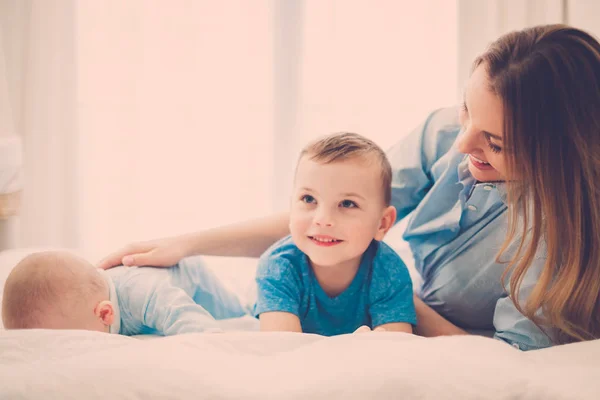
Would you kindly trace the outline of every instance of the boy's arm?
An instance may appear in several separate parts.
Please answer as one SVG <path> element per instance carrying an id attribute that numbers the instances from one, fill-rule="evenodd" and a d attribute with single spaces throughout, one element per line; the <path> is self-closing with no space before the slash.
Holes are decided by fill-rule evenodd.
<path id="1" fill-rule="evenodd" d="M 254 314 L 259 317 L 261 331 L 281 331 L 302 332 L 301 322 L 299 318 L 300 300 L 300 284 L 298 275 L 290 260 L 279 258 L 265 258 L 260 261 L 256 277 L 258 294 Z"/>
<path id="2" fill-rule="evenodd" d="M 385 330 L 385 331 L 400 332 L 413 333 L 413 329 L 411 324 L 409 323 L 386 323 L 388 324 L 383 324 L 373 328 L 381 328 Z"/>
<path id="3" fill-rule="evenodd" d="M 277 331 L 298 332 L 302 332 L 300 320 L 297 315 L 286 312 L 273 311 L 261 313 L 259 317 L 260 323 L 260 331 Z"/>
<path id="4" fill-rule="evenodd" d="M 417 322 L 412 283 L 408 270 L 406 266 L 396 252 L 384 243 L 381 243 L 379 251 L 373 261 L 373 272 L 370 284 L 370 303 L 369 312 L 371 317 L 373 328 L 381 327 L 389 331 L 412 332 L 412 326 L 416 326 Z"/>

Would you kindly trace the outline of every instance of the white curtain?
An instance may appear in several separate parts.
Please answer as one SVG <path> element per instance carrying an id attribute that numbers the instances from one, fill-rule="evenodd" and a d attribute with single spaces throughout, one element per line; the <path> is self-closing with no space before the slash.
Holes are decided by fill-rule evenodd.
<path id="1" fill-rule="evenodd" d="M 81 232 L 84 250 L 96 257 L 132 240 L 146 239 L 196 230 L 266 214 L 271 210 L 273 158 L 273 3 L 269 1 L 256 2 L 236 1 L 131 1 L 78 2 L 77 23 L 78 78 L 81 184 L 79 195 Z"/>
<path id="2" fill-rule="evenodd" d="M 361 0 L 302 1 L 297 72 L 298 82 L 296 102 L 297 111 L 287 144 L 280 185 L 278 204 L 282 209 L 287 206 L 294 165 L 298 151 L 308 140 L 334 131 L 353 131 L 369 137 L 386 149 L 411 131 L 433 109 L 454 104 L 456 97 L 456 55 L 457 47 L 456 2 L 446 0 L 410 1 L 380 0 L 376 2 Z"/>
<path id="3" fill-rule="evenodd" d="M 566 5 L 565 16 L 568 22 L 569 23 L 586 30 L 590 33 L 596 36 L 597 39 L 600 39 L 600 3 L 596 0 L 564 0 Z"/>
<path id="4" fill-rule="evenodd" d="M 66 0 L 57 1 L 1 0 L 0 5 L 0 23 L 3 39 L 1 43 L 4 49 L 9 106 L 15 131 L 21 135 L 24 149 L 24 196 L 20 214 L 21 230 L 21 240 L 15 242 L 23 246 L 58 245 L 75 247 L 78 243 L 77 205 L 75 195 L 77 190 L 76 135 L 75 125 L 77 116 L 75 104 L 74 1 Z"/>
<path id="5" fill-rule="evenodd" d="M 480 53 L 495 39 L 507 32 L 541 24 L 564 23 L 570 23 L 567 18 L 569 4 L 575 0 L 458 0 L 458 20 L 459 32 L 458 40 L 459 44 L 458 49 L 458 83 L 461 91 L 469 75 L 472 61 Z"/>
<path id="6" fill-rule="evenodd" d="M 297 150 L 312 137 L 339 130 L 355 131 L 371 137 L 386 148 L 411 130 L 432 109 L 454 103 L 457 96 L 457 3 L 443 0 L 419 2 L 386 0 L 318 1 L 265 0 L 260 2 L 192 0 L 161 1 L 157 0 L 0 0 L 8 75 L 15 127 L 24 138 L 26 173 L 25 202 L 21 211 L 21 246 L 73 246 L 94 259 L 128 242 L 206 228 L 260 215 L 286 207 Z"/>

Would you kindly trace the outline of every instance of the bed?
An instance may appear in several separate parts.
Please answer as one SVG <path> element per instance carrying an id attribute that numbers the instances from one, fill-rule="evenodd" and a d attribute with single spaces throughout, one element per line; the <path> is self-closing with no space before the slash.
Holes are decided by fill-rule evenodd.
<path id="1" fill-rule="evenodd" d="M 400 333 L 374 333 L 327 338 L 305 334 L 256 332 L 256 321 L 249 317 L 230 321 L 226 333 L 192 334 L 173 337 L 129 337 L 82 331 L 0 331 L 0 399 L 155 399 L 335 399 L 405 398 L 428 399 L 600 399 L 600 341 L 573 344 L 532 352 L 522 352 L 493 339 L 476 336 L 427 339 Z M 255 261 L 251 259 L 207 258 L 209 266 L 236 292 L 243 294 L 253 277 Z M 32 249 L 0 251 L 0 290 L 12 266 Z"/>

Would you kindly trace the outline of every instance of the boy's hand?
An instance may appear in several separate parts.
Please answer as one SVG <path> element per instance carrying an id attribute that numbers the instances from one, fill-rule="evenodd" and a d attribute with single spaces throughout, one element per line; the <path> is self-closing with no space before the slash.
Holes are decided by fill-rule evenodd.
<path id="1" fill-rule="evenodd" d="M 370 330 L 372 329 L 368 326 L 364 325 L 360 327 L 353 333 L 356 334 L 374 332 L 380 332 L 385 331 L 387 330 L 383 327 L 377 327 L 373 330 Z"/>
<path id="2" fill-rule="evenodd" d="M 353 332 L 356 334 L 372 332 L 371 328 L 368 326 L 364 325 L 362 326 L 361 326 Z"/>
<path id="3" fill-rule="evenodd" d="M 108 269 L 119 265 L 130 266 L 148 266 L 167 267 L 175 265 L 183 258 L 187 256 L 186 251 L 180 238 L 167 238 L 151 241 L 134 243 L 130 244 L 106 257 L 97 264 L 97 268 Z"/>

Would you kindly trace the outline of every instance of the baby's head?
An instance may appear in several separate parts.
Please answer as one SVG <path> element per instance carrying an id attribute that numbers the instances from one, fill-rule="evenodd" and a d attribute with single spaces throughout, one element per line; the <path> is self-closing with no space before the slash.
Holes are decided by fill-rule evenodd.
<path id="1" fill-rule="evenodd" d="M 391 197 L 391 167 L 383 150 L 372 141 L 355 133 L 341 133 L 330 135 L 311 143 L 302 150 L 297 165 L 291 206 L 290 229 L 295 244 L 316 264 L 324 266 L 338 265 L 349 260 L 360 258 L 373 239 L 380 241 L 396 221 L 396 209 L 390 205 Z"/>
<path id="2" fill-rule="evenodd" d="M 103 277 L 90 263 L 68 252 L 50 251 L 32 254 L 23 259 L 11 272 L 6 281 L 2 305 L 2 320 L 6 329 L 80 329 L 107 332 L 114 319 L 114 310 L 109 301 L 109 288 Z"/>

